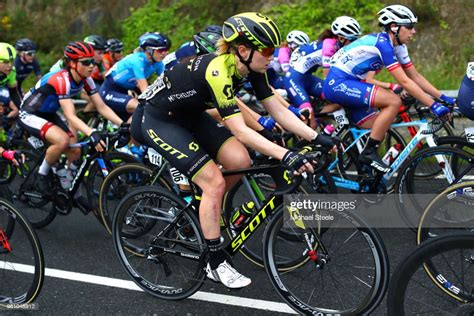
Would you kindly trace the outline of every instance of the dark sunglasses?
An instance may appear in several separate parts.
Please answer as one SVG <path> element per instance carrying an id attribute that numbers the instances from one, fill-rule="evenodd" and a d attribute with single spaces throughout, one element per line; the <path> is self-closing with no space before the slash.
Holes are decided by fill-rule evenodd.
<path id="1" fill-rule="evenodd" d="M 415 28 L 415 24 L 413 23 L 409 23 L 411 24 L 401 24 L 402 27 L 403 25 L 406 29 L 411 30 Z"/>
<path id="2" fill-rule="evenodd" d="M 86 66 L 95 65 L 95 63 L 94 59 L 86 59 L 84 60 L 78 60 L 82 65 Z"/>
<path id="3" fill-rule="evenodd" d="M 29 56 L 34 56 L 35 55 L 35 51 L 26 51 L 25 54 Z"/>
<path id="4" fill-rule="evenodd" d="M 162 48 L 160 49 L 155 49 L 155 51 L 157 51 L 159 53 L 163 53 L 168 51 L 170 50 L 166 48 Z"/>
<path id="5" fill-rule="evenodd" d="M 274 47 L 265 47 L 267 48 L 261 48 L 257 50 L 265 57 L 268 57 L 273 56 L 275 49 Z"/>

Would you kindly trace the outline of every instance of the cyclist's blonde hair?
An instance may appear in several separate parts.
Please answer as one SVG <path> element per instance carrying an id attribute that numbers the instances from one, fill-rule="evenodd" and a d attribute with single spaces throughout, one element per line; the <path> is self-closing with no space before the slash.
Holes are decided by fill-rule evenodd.
<path id="1" fill-rule="evenodd" d="M 226 42 L 224 38 L 221 38 L 217 41 L 216 46 L 216 51 L 218 55 L 226 54 L 230 52 L 230 51 L 233 46 L 231 43 L 227 42 Z"/>

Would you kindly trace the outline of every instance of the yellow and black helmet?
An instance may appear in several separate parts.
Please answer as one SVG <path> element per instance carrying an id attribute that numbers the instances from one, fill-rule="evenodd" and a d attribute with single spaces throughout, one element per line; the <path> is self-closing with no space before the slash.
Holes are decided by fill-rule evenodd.
<path id="1" fill-rule="evenodd" d="M 258 49 L 270 47 L 278 47 L 281 43 L 281 37 L 279 29 L 273 21 L 268 17 L 262 14 L 254 12 L 247 12 L 235 15 L 229 18 L 224 22 L 223 29 L 223 37 L 226 42 L 234 42 L 248 45 L 252 48 Z"/>

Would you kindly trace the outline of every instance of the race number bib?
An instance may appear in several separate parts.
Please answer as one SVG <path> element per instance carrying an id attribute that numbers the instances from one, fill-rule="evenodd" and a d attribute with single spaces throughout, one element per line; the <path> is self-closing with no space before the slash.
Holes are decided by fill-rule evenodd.
<path id="1" fill-rule="evenodd" d="M 148 147 L 148 151 L 147 152 L 149 161 L 154 165 L 161 167 L 163 158 L 157 151 L 150 147 Z"/>
<path id="2" fill-rule="evenodd" d="M 38 149 L 44 146 L 44 142 L 38 138 L 34 136 L 31 136 L 28 138 L 28 142 L 32 145 L 34 149 Z"/>
<path id="3" fill-rule="evenodd" d="M 465 134 L 468 141 L 468 142 L 473 143 L 474 143 L 474 125 L 473 127 L 469 127 L 465 129 Z"/>

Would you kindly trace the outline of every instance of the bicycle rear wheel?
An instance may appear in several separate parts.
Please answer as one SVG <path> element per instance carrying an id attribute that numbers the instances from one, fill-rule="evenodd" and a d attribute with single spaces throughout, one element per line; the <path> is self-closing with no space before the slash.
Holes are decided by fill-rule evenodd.
<path id="1" fill-rule="evenodd" d="M 407 314 L 412 315 L 460 315 L 455 313 L 466 307 L 459 304 L 473 302 L 472 300 L 459 302 L 455 299 L 460 291 L 473 293 L 474 276 L 472 272 L 474 265 L 474 234 L 459 234 L 445 235 L 434 238 L 423 243 L 415 250 L 407 256 L 405 260 L 399 265 L 392 276 L 387 298 L 388 315 L 394 315 L 398 316 Z M 429 275 L 425 273 L 426 262 L 436 263 L 442 274 Z M 455 285 L 450 283 L 453 280 L 463 281 Z M 461 314 L 470 316 L 474 310 L 471 305 L 470 313 Z"/>
<path id="2" fill-rule="evenodd" d="M 146 292 L 154 296 L 164 299 L 173 300 L 184 299 L 195 293 L 201 286 L 205 277 L 204 271 L 205 263 L 205 241 L 199 227 L 199 223 L 193 211 L 183 210 L 185 204 L 180 198 L 169 192 L 158 187 L 150 186 L 138 188 L 125 196 L 117 208 L 113 223 L 113 239 L 116 251 L 122 266 L 135 283 Z"/>
<path id="3" fill-rule="evenodd" d="M 10 203 L 0 198 L 0 307 L 3 308 L 8 304 L 14 304 L 31 303 L 39 295 L 44 279 L 44 259 L 42 249 L 39 240 L 32 227 L 22 213 L 21 213 Z"/>
<path id="4" fill-rule="evenodd" d="M 388 285 L 389 275 L 388 257 L 382 239 L 375 230 L 367 227 L 353 212 L 332 212 L 334 219 L 329 227 L 321 227 L 321 234 L 318 227 L 308 228 L 291 227 L 299 238 L 292 240 L 281 238 L 280 232 L 284 226 L 284 220 L 283 211 L 276 214 L 266 228 L 264 239 L 264 256 L 265 268 L 272 284 L 283 300 L 298 313 L 304 314 L 327 313 L 350 315 L 368 314 L 376 308 L 382 299 Z M 305 263 L 294 270 L 280 271 L 277 262 L 284 260 L 298 260 Z"/>
<path id="5" fill-rule="evenodd" d="M 87 178 L 84 178 L 87 192 L 86 195 L 88 200 L 91 204 L 92 210 L 94 214 L 101 224 L 103 224 L 102 219 L 99 213 L 99 204 L 98 200 L 99 198 L 100 188 L 105 178 L 103 172 L 102 168 L 96 160 L 91 164 L 87 173 L 86 174 Z M 136 163 L 137 159 L 130 155 L 123 153 L 110 151 L 112 152 L 105 152 L 103 156 L 107 172 L 111 172 L 111 171 L 119 166 L 130 163 Z"/>

